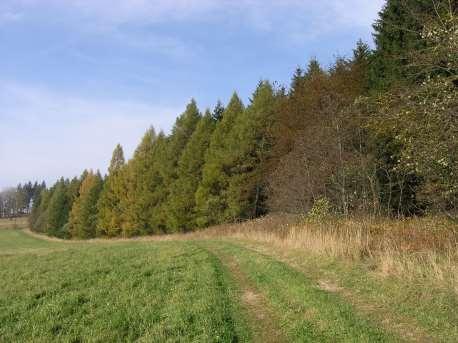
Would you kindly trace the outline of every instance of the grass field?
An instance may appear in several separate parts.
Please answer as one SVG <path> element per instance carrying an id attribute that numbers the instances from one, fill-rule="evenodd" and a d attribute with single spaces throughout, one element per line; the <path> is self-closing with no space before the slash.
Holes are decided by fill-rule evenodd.
<path id="1" fill-rule="evenodd" d="M 119 241 L 65 242 L 44 240 L 17 229 L 1 229 L 0 237 L 0 342 L 239 342 L 397 342 L 408 341 L 437 342 L 458 342 L 458 297 L 454 290 L 398 278 L 381 276 L 366 265 L 346 262 L 330 257 L 319 257 L 297 249 L 282 249 L 266 243 L 231 238 L 217 239 L 190 238 L 161 241 Z"/>
<path id="2" fill-rule="evenodd" d="M 0 218 L 0 229 L 4 229 L 4 228 L 8 229 L 15 228 L 26 228 L 28 225 L 27 218 L 25 217 L 21 217 L 19 218 Z"/>

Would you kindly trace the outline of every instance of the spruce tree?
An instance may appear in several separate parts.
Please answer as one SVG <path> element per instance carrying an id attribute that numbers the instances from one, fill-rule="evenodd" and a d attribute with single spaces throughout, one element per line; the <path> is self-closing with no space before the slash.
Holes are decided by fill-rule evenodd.
<path id="1" fill-rule="evenodd" d="M 406 67 L 410 63 L 409 58 L 409 54 L 413 51 L 425 48 L 425 43 L 421 36 L 423 27 L 428 18 L 450 10 L 450 5 L 452 5 L 452 11 L 456 11 L 457 6 L 455 1 L 443 0 L 431 1 L 433 0 L 388 0 L 381 12 L 379 14 L 379 18 L 373 26 L 375 31 L 374 35 L 376 47 L 374 59 L 371 65 L 372 73 L 372 86 L 379 89 L 385 89 L 397 82 L 403 82 L 410 73 Z"/>
<path id="2" fill-rule="evenodd" d="M 123 192 L 122 172 L 125 165 L 125 160 L 123 150 L 120 144 L 118 144 L 113 152 L 111 162 L 108 171 L 109 173 L 104 183 L 104 185 L 98 204 L 98 212 L 97 235 L 100 236 L 108 236 L 112 237 L 120 235 L 121 231 L 121 220 L 122 216 L 121 199 Z"/>
<path id="3" fill-rule="evenodd" d="M 86 239 L 96 237 L 97 211 L 97 204 L 103 185 L 103 181 L 99 172 L 95 173 L 88 171 L 82 183 L 79 192 L 79 196 L 74 203 L 70 214 L 69 227 L 69 231 L 72 238 Z"/>
<path id="4" fill-rule="evenodd" d="M 371 87 L 371 74 L 371 62 L 373 58 L 373 53 L 370 48 L 368 44 L 363 42 L 362 40 L 359 40 L 356 45 L 353 51 L 353 57 L 351 61 L 351 75 L 353 79 L 357 82 L 359 95 L 366 94 L 370 91 Z"/>
<path id="5" fill-rule="evenodd" d="M 202 180 L 196 194 L 196 205 L 198 214 L 197 221 L 198 226 L 202 226 L 220 223 L 230 219 L 225 217 L 228 205 L 227 200 L 228 183 L 230 170 L 233 166 L 235 162 L 233 153 L 231 152 L 230 133 L 239 117 L 243 114 L 244 108 L 243 103 L 235 92 L 223 114 L 222 120 L 218 122 L 210 141 L 210 146 L 206 154 Z"/>

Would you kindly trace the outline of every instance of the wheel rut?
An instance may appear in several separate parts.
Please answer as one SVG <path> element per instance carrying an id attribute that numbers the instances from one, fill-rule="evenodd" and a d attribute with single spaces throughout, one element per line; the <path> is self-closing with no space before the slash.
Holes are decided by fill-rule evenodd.
<path id="1" fill-rule="evenodd" d="M 366 299 L 362 297 L 357 293 L 349 289 L 340 286 L 336 280 L 320 279 L 317 282 L 317 287 L 325 291 L 338 294 L 346 301 L 354 306 L 357 311 L 365 316 L 374 317 L 373 322 L 377 323 L 387 331 L 392 333 L 403 341 L 412 342 L 427 343 L 436 342 L 437 340 L 429 335 L 414 319 L 402 316 L 394 313 L 381 304 L 377 304 L 370 299 Z M 302 273 L 306 273 L 303 266 L 286 253 L 276 250 L 267 250 L 263 247 L 247 244 L 242 244 L 244 248 L 250 250 L 255 253 L 261 254 L 272 257 L 286 264 L 292 268 Z M 383 320 L 377 320 L 377 319 L 383 318 Z"/>
<path id="2" fill-rule="evenodd" d="M 288 342 L 284 336 L 281 329 L 278 325 L 278 320 L 270 309 L 268 303 L 263 295 L 250 281 L 246 275 L 241 269 L 236 259 L 223 251 L 215 245 L 205 244 L 204 248 L 220 260 L 220 261 L 228 270 L 237 284 L 240 291 L 240 301 L 248 316 L 248 322 L 252 330 L 254 342 L 274 343 Z"/>

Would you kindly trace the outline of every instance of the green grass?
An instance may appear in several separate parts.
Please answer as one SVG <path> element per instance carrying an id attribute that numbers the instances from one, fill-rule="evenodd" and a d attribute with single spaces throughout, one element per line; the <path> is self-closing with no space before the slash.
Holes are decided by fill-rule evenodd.
<path id="1" fill-rule="evenodd" d="M 267 255 L 274 259 L 283 261 L 316 282 L 320 280 L 326 280 L 343 288 L 338 294 L 343 294 L 345 301 L 352 304 L 372 322 L 381 323 L 385 330 L 395 333 L 406 340 L 436 342 L 458 342 L 458 295 L 455 290 L 430 284 L 420 279 L 403 279 L 383 276 L 373 271 L 369 264 L 340 261 L 333 258 L 314 255 L 298 250 L 287 250 L 248 241 L 237 241 L 237 245 L 241 245 L 253 252 Z"/>
<path id="2" fill-rule="evenodd" d="M 406 280 L 377 278 L 364 266 L 341 262 L 328 258 L 318 258 L 303 252 L 280 250 L 268 245 L 234 240 L 155 241 L 69 242 L 41 240 L 20 230 L 1 229 L 0 237 L 0 342 L 265 342 L 270 334 L 272 342 L 394 342 L 402 341 L 455 342 L 458 338 L 457 296 L 445 290 L 434 289 L 427 285 Z M 321 287 L 319 280 L 331 281 L 342 288 L 334 290 Z M 248 302 L 245 294 L 252 295 Z"/>
<path id="3" fill-rule="evenodd" d="M 47 253 L 51 251 L 60 250 L 68 248 L 70 246 L 66 243 L 55 242 L 51 242 L 44 240 L 38 239 L 31 236 L 27 235 L 21 230 L 9 229 L 0 229 L 0 255 L 15 255 L 25 253 L 29 254 L 32 253 Z"/>
<path id="4" fill-rule="evenodd" d="M 397 341 L 398 340 L 358 314 L 352 307 L 336 294 L 321 289 L 305 275 L 293 269 L 284 263 L 267 256 L 228 242 L 211 242 L 206 244 L 213 244 L 220 254 L 234 257 L 241 269 L 263 294 L 265 294 L 281 321 L 281 326 L 291 341 L 302 342 L 375 342 Z"/>
<path id="5" fill-rule="evenodd" d="M 204 250 L 185 242 L 93 244 L 79 245 L 67 244 L 64 250 L 54 251 L 50 248 L 47 254 L 23 253 L 25 248 L 44 249 L 45 245 L 52 246 L 57 243 L 34 240 L 23 233 L 2 231 L 0 237 L 3 246 L 7 245 L 6 240 L 12 238 L 14 249 L 22 253 L 15 255 L 0 256 L 0 278 L 2 285 L 0 292 L 0 342 L 28 341 L 39 342 L 59 341 L 64 342 L 120 342 L 131 341 L 152 342 L 177 341 L 194 342 L 231 342 L 248 340 L 248 333 L 234 299 L 237 295 L 218 260 Z M 19 244 L 22 237 L 24 245 Z"/>

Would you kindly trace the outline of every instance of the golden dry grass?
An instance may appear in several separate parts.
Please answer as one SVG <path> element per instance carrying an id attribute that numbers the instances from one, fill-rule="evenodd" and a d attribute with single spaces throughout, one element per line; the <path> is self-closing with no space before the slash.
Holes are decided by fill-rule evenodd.
<path id="1" fill-rule="evenodd" d="M 247 240 L 252 240 L 270 244 L 286 249 L 296 249 L 305 250 L 310 253 L 355 261 L 363 261 L 368 263 L 374 270 L 383 275 L 394 275 L 409 278 L 421 278 L 445 286 L 454 288 L 458 293 L 458 226 L 443 218 L 413 218 L 401 220 L 397 220 L 374 218 L 340 219 L 333 218 L 318 222 L 305 220 L 293 216 L 277 215 L 237 224 L 229 225 L 222 225 L 190 235 L 196 237 L 230 237 Z"/>
<path id="2" fill-rule="evenodd" d="M 0 221 L 0 229 L 23 229 L 27 227 L 28 225 L 27 217 L 21 217 L 17 218 L 1 218 Z"/>
<path id="3" fill-rule="evenodd" d="M 271 215 L 259 219 L 238 223 L 221 225 L 204 230 L 186 234 L 178 234 L 132 238 L 102 239 L 93 239 L 84 242 L 97 243 L 111 243 L 135 240 L 140 241 L 187 240 L 200 239 L 233 238 L 270 244 L 283 249 L 299 249 L 309 253 L 354 261 L 364 262 L 380 275 L 387 276 L 393 275 L 405 278 L 418 278 L 430 281 L 445 287 L 452 287 L 458 294 L 458 226 L 443 218 L 434 217 L 397 220 L 384 218 L 331 218 L 318 221 L 313 221 L 290 215 Z M 16 224 L 20 227 L 26 225 L 23 219 Z M 46 237 L 26 230 L 27 233 L 41 237 Z M 64 241 L 57 238 L 45 238 L 53 241 Z M 82 241 L 74 240 L 65 242 L 77 243 Z"/>

